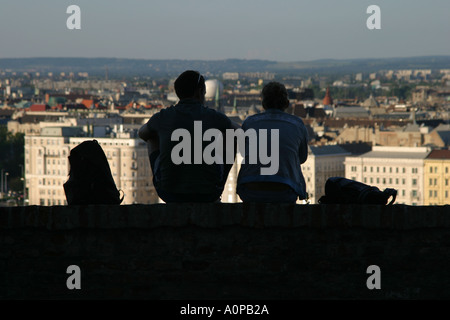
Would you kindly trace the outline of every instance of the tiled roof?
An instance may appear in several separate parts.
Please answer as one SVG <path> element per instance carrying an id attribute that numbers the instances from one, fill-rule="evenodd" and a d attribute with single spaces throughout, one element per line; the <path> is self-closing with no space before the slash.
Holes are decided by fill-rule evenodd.
<path id="1" fill-rule="evenodd" d="M 450 159 L 450 150 L 434 150 L 428 155 L 427 159 Z"/>

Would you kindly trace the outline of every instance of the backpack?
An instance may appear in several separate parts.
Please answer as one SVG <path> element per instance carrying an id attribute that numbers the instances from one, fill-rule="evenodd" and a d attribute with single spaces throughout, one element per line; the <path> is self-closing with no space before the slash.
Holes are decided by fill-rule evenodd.
<path id="1" fill-rule="evenodd" d="M 386 205 L 389 198 L 392 196 L 392 199 L 388 205 L 394 204 L 397 194 L 397 190 L 388 188 L 383 191 L 374 186 L 372 186 L 356 181 L 340 177 L 331 177 L 327 179 L 325 186 L 325 195 L 320 198 L 318 202 L 321 204 L 375 204 Z"/>
<path id="2" fill-rule="evenodd" d="M 120 197 L 120 193 L 116 186 L 112 176 L 109 164 L 105 154 L 103 150 L 96 140 L 89 140 L 81 143 L 72 149 L 68 157 L 70 165 L 69 178 L 67 182 L 63 185 L 68 205 L 108 204 L 120 204 L 123 200 L 124 196 Z"/>

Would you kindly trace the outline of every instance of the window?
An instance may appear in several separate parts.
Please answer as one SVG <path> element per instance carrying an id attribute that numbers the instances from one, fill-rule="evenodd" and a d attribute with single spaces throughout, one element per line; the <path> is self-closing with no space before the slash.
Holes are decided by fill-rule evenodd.
<path id="1" fill-rule="evenodd" d="M 433 169 L 430 165 L 430 173 L 434 172 L 433 171 L 432 169 Z"/>
<path id="2" fill-rule="evenodd" d="M 380 179 L 378 177 L 376 181 L 377 181 L 377 185 L 378 184 L 380 183 Z"/>
<path id="3" fill-rule="evenodd" d="M 367 178 L 365 177 L 364 179 L 364 183 L 367 183 Z"/>
<path id="4" fill-rule="evenodd" d="M 435 189 L 434 193 L 434 197 L 437 198 L 437 191 Z"/>
<path id="5" fill-rule="evenodd" d="M 373 178 L 371 176 L 370 181 L 371 185 L 373 182 Z"/>
<path id="6" fill-rule="evenodd" d="M 399 184 L 399 180 L 400 179 L 396 178 L 396 182 L 394 182 L 398 185 Z"/>
<path id="7" fill-rule="evenodd" d="M 399 173 L 399 168 L 397 167 L 396 169 L 396 173 Z"/>
<path id="8" fill-rule="evenodd" d="M 383 167 L 383 173 L 387 172 L 386 171 L 386 167 Z"/>
<path id="9" fill-rule="evenodd" d="M 431 189 L 429 192 L 429 197 L 431 198 L 433 193 Z"/>
<path id="10" fill-rule="evenodd" d="M 405 185 L 406 183 L 406 179 L 402 179 L 402 184 Z"/>
<path id="11" fill-rule="evenodd" d="M 448 198 L 448 190 L 446 190 L 445 193 L 445 198 Z"/>
<path id="12" fill-rule="evenodd" d="M 392 178 L 389 178 L 389 184 L 392 184 Z"/>
<path id="13" fill-rule="evenodd" d="M 417 197 L 417 190 L 412 190 L 412 195 L 413 197 Z"/>
<path id="14" fill-rule="evenodd" d="M 383 184 L 386 184 L 386 178 L 383 178 Z"/>
<path id="15" fill-rule="evenodd" d="M 413 186 L 417 185 L 417 179 L 412 179 L 412 184 Z"/>
<path id="16" fill-rule="evenodd" d="M 405 196 L 406 194 L 405 190 L 402 190 L 402 196 Z"/>
<path id="17" fill-rule="evenodd" d="M 406 173 L 406 168 L 403 168 L 402 171 L 404 173 Z"/>
<path id="18" fill-rule="evenodd" d="M 437 184 L 437 179 L 435 177 L 434 182 L 435 187 Z"/>
<path id="19" fill-rule="evenodd" d="M 379 167 L 377 167 L 377 173 L 379 173 Z"/>
<path id="20" fill-rule="evenodd" d="M 448 167 L 445 167 L 445 173 L 448 173 Z"/>
<path id="21" fill-rule="evenodd" d="M 367 169 L 365 165 L 363 168 L 364 173 L 365 171 L 366 173 L 366 169 Z"/>
<path id="22" fill-rule="evenodd" d="M 370 167 L 370 172 L 373 172 L 373 167 Z"/>
<path id="23" fill-rule="evenodd" d="M 432 181 L 433 181 L 430 177 L 429 182 L 430 187 L 432 185 Z"/>
<path id="24" fill-rule="evenodd" d="M 392 167 L 390 167 L 389 170 L 390 173 L 392 173 Z"/>
<path id="25" fill-rule="evenodd" d="M 445 185 L 448 186 L 448 179 L 445 179 Z"/>
<path id="26" fill-rule="evenodd" d="M 437 172 L 438 167 L 435 167 L 434 169 L 434 173 L 438 173 Z"/>

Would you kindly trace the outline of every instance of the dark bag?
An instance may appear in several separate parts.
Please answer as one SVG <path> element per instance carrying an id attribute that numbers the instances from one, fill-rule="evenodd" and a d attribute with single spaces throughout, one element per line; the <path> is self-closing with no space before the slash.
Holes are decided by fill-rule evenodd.
<path id="1" fill-rule="evenodd" d="M 332 177 L 327 180 L 325 186 L 325 195 L 319 199 L 319 204 L 375 204 L 386 205 L 389 198 L 392 196 L 392 199 L 389 203 L 389 205 L 394 204 L 398 190 L 388 188 L 383 191 L 374 186 L 367 185 L 363 183 L 341 177 Z"/>
<path id="2" fill-rule="evenodd" d="M 116 186 L 111 173 L 110 167 L 105 154 L 103 150 L 96 140 L 91 140 L 83 142 L 71 150 L 69 157 L 70 169 L 68 181 L 63 185 L 68 205 L 108 204 L 120 204 L 123 200 L 123 195 L 120 199 L 120 193 Z"/>

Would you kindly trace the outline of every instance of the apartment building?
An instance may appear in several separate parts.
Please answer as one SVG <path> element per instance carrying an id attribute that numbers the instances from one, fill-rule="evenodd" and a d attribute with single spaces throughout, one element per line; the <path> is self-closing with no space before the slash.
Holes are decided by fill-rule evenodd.
<path id="1" fill-rule="evenodd" d="M 419 205 L 425 205 L 424 172 L 424 161 L 431 151 L 429 147 L 402 147 L 380 146 L 374 146 L 371 151 L 359 156 L 350 156 L 345 158 L 345 177 L 354 180 L 378 187 L 381 191 L 387 188 L 395 188 L 398 192 L 396 204 Z"/>
<path id="2" fill-rule="evenodd" d="M 308 158 L 301 166 L 306 185 L 306 190 L 309 196 L 310 204 L 316 204 L 319 198 L 325 194 L 325 185 L 326 181 L 329 177 L 340 176 L 345 176 L 345 171 L 344 162 L 347 156 L 352 154 L 340 146 L 334 145 L 328 146 L 308 146 Z"/>
<path id="3" fill-rule="evenodd" d="M 70 150 L 86 140 L 96 139 L 102 147 L 107 157 L 116 186 L 124 192 L 124 199 L 122 204 L 131 204 L 138 203 L 145 204 L 158 203 L 158 198 L 152 183 L 152 174 L 148 158 L 146 143 L 138 138 L 135 130 L 125 131 L 122 126 L 106 135 L 91 137 L 85 137 L 81 127 L 48 127 L 42 129 L 40 135 L 25 135 L 25 182 L 27 190 L 29 205 L 67 205 L 63 184 L 67 181 L 70 168 L 68 158 Z"/>
<path id="4" fill-rule="evenodd" d="M 425 188 L 424 193 L 424 205 L 445 205 L 450 204 L 450 150 L 433 150 L 424 161 L 424 184 Z"/>

